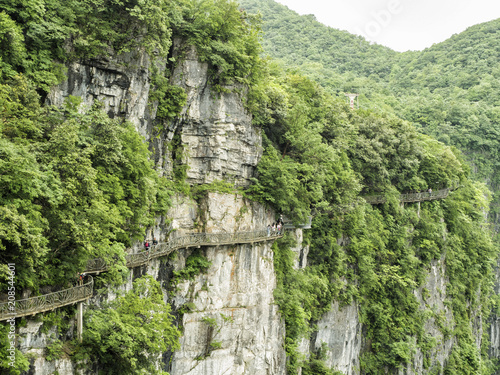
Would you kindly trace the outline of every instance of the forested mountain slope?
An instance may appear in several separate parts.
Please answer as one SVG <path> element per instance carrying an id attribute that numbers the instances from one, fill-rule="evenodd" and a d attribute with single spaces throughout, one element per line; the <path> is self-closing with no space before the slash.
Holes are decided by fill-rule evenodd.
<path id="1" fill-rule="evenodd" d="M 400 97 L 391 94 L 391 80 L 417 53 L 402 55 L 331 29 L 318 34 L 319 24 L 309 17 L 288 16 L 287 28 L 302 32 L 301 49 L 310 47 L 314 62 L 292 53 L 294 37 L 279 29 L 276 35 L 297 63 L 299 69 L 261 58 L 258 18 L 241 10 L 233 0 L 120 0 L 0 0 L 0 233 L 0 291 L 6 297 L 10 263 L 15 263 L 18 294 L 34 296 L 66 285 L 94 257 L 104 258 L 115 266 L 96 276 L 96 302 L 88 305 L 82 342 L 77 342 L 72 331 L 74 307 L 41 316 L 43 327 L 55 335 L 34 355 L 48 363 L 63 358 L 76 366 L 84 362 L 86 374 L 190 374 L 239 373 L 249 375 L 335 374 L 341 365 L 332 343 L 313 342 L 319 331 L 330 333 L 336 324 L 324 315 L 350 306 L 350 321 L 359 329 L 354 353 L 344 361 L 347 372 L 373 374 L 402 373 L 491 374 L 495 364 L 488 358 L 485 322 L 491 309 L 493 268 L 499 253 L 485 220 L 491 195 L 485 185 L 470 179 L 470 168 L 458 150 L 419 132 L 412 123 L 397 116 Z M 227 233 L 264 228 L 282 213 L 298 224 L 313 216 L 312 229 L 303 236 L 296 231 L 273 243 L 187 249 L 129 271 L 124 265 L 124 255 L 142 248 L 141 240 L 158 233 L 166 241 L 178 231 Z M 16 367 L 6 357 L 8 341 L 1 341 L 0 368 L 16 375 L 35 369 L 30 345 L 16 347 Z M 458 187 L 445 199 L 401 205 L 399 192 Z M 364 90 L 361 110 L 352 111 L 338 91 Z M 384 194 L 385 204 L 368 205 L 362 196 Z M 169 311 L 189 333 L 180 338 Z M 422 129 L 432 132 L 434 122 L 414 121 Z M 303 255 L 304 266 L 296 267 L 295 246 Z M 434 270 L 442 285 L 429 285 L 428 278 Z M 16 329 L 39 324 L 23 318 Z M 332 58 L 320 65 L 327 49 Z M 6 335 L 10 327 L 2 323 L 0 332 Z M 276 7 L 276 16 L 284 13 L 283 7 Z M 448 134 L 450 144 L 459 134 Z M 425 100 L 440 92 L 436 88 Z"/>
<path id="2" fill-rule="evenodd" d="M 329 91 L 341 97 L 344 92 L 356 92 L 360 94 L 360 107 L 394 114 L 413 123 L 417 129 L 461 150 L 473 166 L 474 173 L 477 178 L 487 182 L 495 192 L 500 184 L 500 156 L 497 151 L 499 147 L 500 111 L 498 107 L 500 99 L 500 19 L 471 27 L 465 31 L 425 50 L 399 53 L 378 45 L 371 45 L 360 37 L 322 25 L 311 16 L 302 16 L 271 0 L 241 0 L 242 7 L 250 11 L 261 12 L 263 19 L 263 45 L 265 53 L 282 61 L 287 67 L 298 67 L 304 74 L 320 83 Z M 499 198 L 495 197 L 493 204 L 495 216 L 499 210 Z"/>
<path id="3" fill-rule="evenodd" d="M 261 13 L 263 17 L 263 30 L 264 34 L 263 47 L 272 57 L 286 60 L 288 64 L 297 66 L 311 62 L 322 63 L 330 69 L 339 73 L 352 72 L 362 75 L 376 74 L 385 77 L 390 71 L 390 60 L 396 53 L 388 48 L 378 45 L 372 45 L 361 37 L 353 35 L 345 31 L 325 27 L 317 21 L 313 15 L 299 16 L 285 6 L 270 0 L 263 0 L 251 1 L 245 0 L 240 2 L 244 10 L 250 13 Z"/>

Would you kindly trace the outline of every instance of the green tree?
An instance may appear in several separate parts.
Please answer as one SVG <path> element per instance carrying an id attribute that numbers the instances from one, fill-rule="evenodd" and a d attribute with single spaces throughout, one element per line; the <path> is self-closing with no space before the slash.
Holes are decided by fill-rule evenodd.
<path id="1" fill-rule="evenodd" d="M 157 374 L 166 374 L 161 369 L 157 369 L 156 362 L 161 353 L 179 348 L 178 339 L 182 333 L 174 326 L 169 304 L 164 303 L 160 285 L 150 276 L 144 276 L 134 282 L 133 290 L 118 298 L 103 309 L 94 309 L 87 312 L 85 318 L 85 328 L 82 345 L 86 355 L 91 360 L 97 360 L 103 374 L 136 374 L 140 373 Z"/>

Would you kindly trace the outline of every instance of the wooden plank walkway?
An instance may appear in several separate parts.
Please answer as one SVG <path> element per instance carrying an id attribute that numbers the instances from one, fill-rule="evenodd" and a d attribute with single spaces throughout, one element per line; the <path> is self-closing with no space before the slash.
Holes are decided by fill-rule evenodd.
<path id="1" fill-rule="evenodd" d="M 175 237 L 164 243 L 160 243 L 148 251 L 144 251 L 134 254 L 126 255 L 127 267 L 132 268 L 145 264 L 151 260 L 158 257 L 167 255 L 176 250 L 183 248 L 207 246 L 217 246 L 242 244 L 269 241 L 282 237 L 282 234 L 270 234 L 268 237 L 267 230 L 259 231 L 231 233 L 198 233 Z M 89 275 L 90 280 L 85 284 L 55 292 L 35 297 L 8 302 L 0 303 L 0 321 L 31 315 L 47 311 L 86 300 L 92 296 L 93 292 L 93 278 Z M 88 274 L 104 272 L 110 267 L 103 259 L 98 258 L 88 262 L 86 273 Z"/>
<path id="2" fill-rule="evenodd" d="M 32 315 L 86 300 L 93 295 L 93 279 L 90 274 L 98 274 L 107 271 L 110 265 L 100 258 L 89 260 L 85 271 L 91 280 L 82 285 L 35 297 L 15 301 L 0 303 L 0 321 Z M 196 233 L 175 237 L 150 248 L 150 250 L 126 255 L 126 267 L 131 268 L 147 264 L 151 259 L 168 255 L 174 251 L 183 248 L 207 246 L 218 246 L 251 243 L 273 240 L 283 236 L 275 234 L 268 235 L 266 230 L 261 231 L 228 233 Z M 427 201 L 446 198 L 451 189 L 443 189 L 431 193 L 425 192 L 400 194 L 399 201 L 405 203 Z M 366 202 L 373 205 L 385 203 L 386 199 L 384 195 L 364 196 Z M 310 228 L 311 222 L 311 217 L 308 223 L 302 224 L 303 228 Z M 287 223 L 290 228 L 295 228 L 291 223 Z"/>

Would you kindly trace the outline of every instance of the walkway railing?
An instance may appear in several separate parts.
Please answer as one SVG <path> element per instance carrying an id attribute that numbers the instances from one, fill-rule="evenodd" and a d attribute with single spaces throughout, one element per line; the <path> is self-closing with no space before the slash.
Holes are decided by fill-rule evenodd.
<path id="1" fill-rule="evenodd" d="M 293 224 L 292 220 L 290 220 L 286 218 L 284 218 L 283 223 L 283 227 L 285 230 L 288 229 L 294 229 L 298 228 L 303 229 L 311 229 L 312 223 L 312 216 L 308 216 L 308 220 L 306 222 L 298 224 L 297 225 Z"/>
<path id="2" fill-rule="evenodd" d="M 447 197 L 451 189 L 447 189 L 437 190 L 439 191 L 412 193 L 400 194 L 399 201 L 404 203 L 427 201 L 438 199 L 443 199 Z M 365 201 L 370 204 L 381 204 L 386 202 L 386 199 L 384 195 L 378 195 L 374 196 L 364 196 Z"/>
<path id="3" fill-rule="evenodd" d="M 145 264 L 151 259 L 167 255 L 176 250 L 182 248 L 206 246 L 217 246 L 261 242 L 271 240 L 281 237 L 283 235 L 274 233 L 267 234 L 267 230 L 259 231 L 231 233 L 198 233 L 175 237 L 164 243 L 160 243 L 149 250 L 126 256 L 126 265 L 130 268 L 139 266 Z M 83 285 L 40 296 L 10 302 L 0 303 L 0 321 L 36 314 L 85 300 L 91 297 L 93 292 L 93 278 L 89 275 L 90 281 Z M 110 267 L 103 259 L 98 258 L 88 262 L 86 273 L 97 273 L 105 271 Z"/>
<path id="4" fill-rule="evenodd" d="M 156 246 L 152 246 L 149 251 L 143 251 L 133 254 L 126 255 L 126 266 L 129 268 L 136 267 L 145 264 L 154 258 L 167 255 L 180 248 L 206 246 L 216 246 L 260 242 L 275 239 L 281 237 L 281 235 L 271 234 L 268 237 L 266 229 L 261 231 L 229 233 L 196 233 L 183 236 L 175 237 L 166 242 L 160 243 Z M 105 271 L 111 266 L 102 259 L 98 258 L 89 261 L 85 271 L 87 273 L 97 273 Z"/>
<path id="5" fill-rule="evenodd" d="M 0 321 L 12 318 L 17 318 L 25 316 L 32 315 L 75 303 L 86 300 L 92 296 L 93 292 L 93 286 L 94 282 L 92 277 L 88 275 L 89 281 L 81 285 L 36 297 L 2 303 L 0 303 Z"/>

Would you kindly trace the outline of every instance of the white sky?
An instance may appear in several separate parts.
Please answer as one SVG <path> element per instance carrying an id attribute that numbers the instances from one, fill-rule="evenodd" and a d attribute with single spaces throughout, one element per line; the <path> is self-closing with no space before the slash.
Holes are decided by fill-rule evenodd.
<path id="1" fill-rule="evenodd" d="M 363 36 L 368 40 L 391 48 L 397 51 L 420 50 L 447 39 L 454 34 L 460 33 L 470 26 L 495 19 L 500 18 L 500 0 L 495 0 L 276 0 L 280 3 L 301 14 L 314 14 L 319 22 L 337 29 L 346 30 L 354 34 Z"/>

